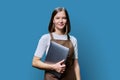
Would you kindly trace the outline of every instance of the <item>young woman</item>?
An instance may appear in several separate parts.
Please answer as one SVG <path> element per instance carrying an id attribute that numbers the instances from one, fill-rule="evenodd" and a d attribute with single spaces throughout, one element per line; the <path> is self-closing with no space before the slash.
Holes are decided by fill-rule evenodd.
<path id="1" fill-rule="evenodd" d="M 70 22 L 68 13 L 66 9 L 61 7 L 57 8 L 53 11 L 49 25 L 48 29 L 49 31 L 49 33 L 43 35 L 40 39 L 36 50 L 33 58 L 32 64 L 33 66 L 38 68 L 41 69 L 45 70 L 45 73 L 44 80 L 81 80 L 80 74 L 80 70 L 78 62 L 78 54 L 77 41 L 75 37 L 70 35 L 69 36 L 70 28 Z M 46 54 L 49 48 L 50 42 L 50 41 L 54 41 L 57 42 L 57 43 L 69 48 L 70 52 L 69 50 L 69 56 L 68 56 L 66 61 L 64 64 L 64 60 L 62 60 L 54 64 L 50 64 L 46 63 L 43 61 L 41 59 L 45 51 L 46 51 Z M 62 74 L 63 75 L 59 78 L 52 74 L 46 71 L 49 70 L 53 70 L 57 72 Z"/>

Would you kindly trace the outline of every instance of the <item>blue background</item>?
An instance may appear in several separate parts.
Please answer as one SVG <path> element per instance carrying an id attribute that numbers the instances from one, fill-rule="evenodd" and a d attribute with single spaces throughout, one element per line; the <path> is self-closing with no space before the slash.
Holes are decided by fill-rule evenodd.
<path id="1" fill-rule="evenodd" d="M 81 72 L 81 74 L 82 80 L 120 80 L 120 57 L 120 5 L 120 1 L 118 0 L 0 0 L 0 80 L 43 80 L 43 71 L 32 67 L 31 62 L 32 64 L 32 59 L 40 37 L 41 37 L 41 35 L 48 32 L 47 27 L 48 29 L 49 18 L 50 20 L 51 13 L 55 7 L 61 6 L 66 7 L 68 11 L 70 16 L 72 29 L 70 34 L 74 35 L 78 40 L 79 56 L 79 61 Z"/>

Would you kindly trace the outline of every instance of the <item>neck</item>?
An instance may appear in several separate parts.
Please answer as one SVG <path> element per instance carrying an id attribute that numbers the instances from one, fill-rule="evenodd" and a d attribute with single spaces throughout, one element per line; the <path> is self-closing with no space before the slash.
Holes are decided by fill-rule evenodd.
<path id="1" fill-rule="evenodd" d="M 66 33 L 64 31 L 56 30 L 55 33 L 59 35 L 64 35 Z"/>

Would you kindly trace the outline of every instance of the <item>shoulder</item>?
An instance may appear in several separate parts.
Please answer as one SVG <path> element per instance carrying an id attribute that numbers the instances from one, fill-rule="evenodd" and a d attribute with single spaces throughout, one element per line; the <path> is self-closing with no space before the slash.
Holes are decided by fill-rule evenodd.
<path id="1" fill-rule="evenodd" d="M 71 43 L 72 41 L 74 48 L 77 44 L 77 40 L 75 36 L 71 35 L 69 35 L 70 37 Z"/>
<path id="2" fill-rule="evenodd" d="M 46 34 L 44 34 L 39 38 L 45 40 L 49 40 L 50 38 L 50 34 L 48 33 Z"/>
<path id="3" fill-rule="evenodd" d="M 44 34 L 40 37 L 39 42 L 40 46 L 42 43 L 42 45 L 49 44 L 51 37 L 50 39 L 50 34 Z"/>
<path id="4" fill-rule="evenodd" d="M 71 35 L 68 36 L 70 36 L 70 40 L 74 42 L 77 42 L 77 38 L 75 36 Z"/>

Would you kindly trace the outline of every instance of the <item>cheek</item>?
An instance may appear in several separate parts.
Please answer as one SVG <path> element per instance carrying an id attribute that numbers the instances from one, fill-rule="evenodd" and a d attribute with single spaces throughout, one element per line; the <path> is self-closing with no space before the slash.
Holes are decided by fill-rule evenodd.
<path id="1" fill-rule="evenodd" d="M 53 22 L 55 25 L 58 21 L 57 20 L 53 20 Z"/>
<path id="2" fill-rule="evenodd" d="M 67 20 L 63 20 L 64 23 L 67 23 Z"/>

